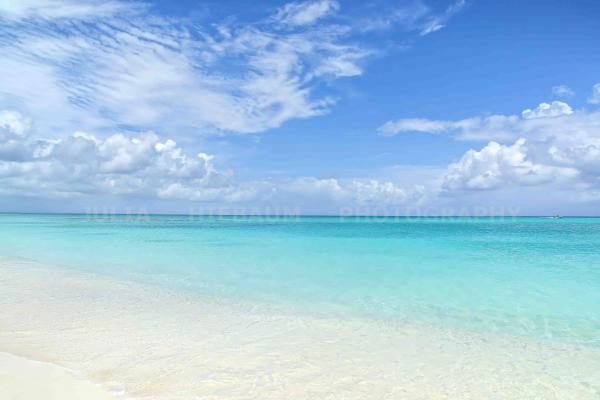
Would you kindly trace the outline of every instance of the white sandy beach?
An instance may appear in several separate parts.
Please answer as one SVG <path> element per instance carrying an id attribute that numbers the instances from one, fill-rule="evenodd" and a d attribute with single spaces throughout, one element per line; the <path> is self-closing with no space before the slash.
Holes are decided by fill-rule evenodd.
<path id="1" fill-rule="evenodd" d="M 70 370 L 74 374 L 47 364 L 41 365 L 4 355 L 0 391 L 18 399 L 34 399 L 41 390 L 61 399 L 75 398 L 96 399 L 108 398 L 108 392 L 123 390 L 128 397 L 155 399 L 367 399 L 499 399 L 596 400 L 600 393 L 600 351 L 596 348 L 530 340 L 514 337 L 458 331 L 426 326 L 393 325 L 386 321 L 341 319 L 291 314 L 256 305 L 239 304 L 104 278 L 96 275 L 30 263 L 2 262 L 0 266 L 0 350 L 32 360 L 42 360 Z M 105 392 L 92 383 L 86 384 L 81 378 L 104 385 Z M 64 390 L 74 391 L 78 397 L 69 397 Z M 28 386 L 17 382 L 32 382 Z"/>
<path id="2" fill-rule="evenodd" d="M 2 400 L 64 400 L 68 399 L 95 400 L 114 400 L 117 398 L 100 387 L 83 379 L 73 372 L 52 364 L 30 360 L 5 353 L 0 353 L 0 391 Z"/>

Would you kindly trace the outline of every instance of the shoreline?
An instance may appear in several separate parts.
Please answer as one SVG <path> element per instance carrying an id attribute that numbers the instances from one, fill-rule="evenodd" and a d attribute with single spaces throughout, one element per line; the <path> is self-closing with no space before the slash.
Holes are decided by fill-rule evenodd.
<path id="1" fill-rule="evenodd" d="M 492 398 L 513 399 L 534 398 L 557 399 L 594 399 L 600 390 L 600 349 L 563 344 L 538 342 L 522 338 L 439 329 L 433 327 L 387 324 L 383 321 L 347 320 L 278 313 L 253 304 L 239 304 L 111 279 L 83 272 L 28 262 L 3 261 L 0 266 L 0 351 L 43 359 L 72 370 L 92 382 L 102 382 L 104 387 L 122 387 L 129 397 L 150 396 L 157 399 L 187 399 L 196 396 L 209 399 L 289 398 L 356 399 L 400 396 L 405 399 L 463 399 Z"/>

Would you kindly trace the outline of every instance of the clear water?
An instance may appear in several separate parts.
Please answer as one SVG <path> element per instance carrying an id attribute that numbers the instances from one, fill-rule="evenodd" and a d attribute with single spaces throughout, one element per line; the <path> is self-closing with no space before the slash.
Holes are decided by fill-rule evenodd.
<path id="1" fill-rule="evenodd" d="M 263 217 L 113 216 L 95 219 L 85 215 L 0 214 L 0 256 L 22 258 L 96 272 L 120 279 L 132 280 L 236 300 L 261 303 L 311 313 L 399 320 L 600 346 L 600 219 L 586 218 L 425 218 Z"/>

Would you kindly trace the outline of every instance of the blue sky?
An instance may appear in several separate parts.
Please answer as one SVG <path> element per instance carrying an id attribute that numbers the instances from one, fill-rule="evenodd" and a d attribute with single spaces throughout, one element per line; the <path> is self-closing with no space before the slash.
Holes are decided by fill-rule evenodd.
<path id="1" fill-rule="evenodd" d="M 593 1 L 351 1 L 331 0 L 243 2 L 159 1 L 153 2 L 48 0 L 0 1 L 0 208 L 5 211 L 230 212 L 297 212 L 309 214 L 600 214 L 600 54 L 598 48 L 600 4 Z"/>

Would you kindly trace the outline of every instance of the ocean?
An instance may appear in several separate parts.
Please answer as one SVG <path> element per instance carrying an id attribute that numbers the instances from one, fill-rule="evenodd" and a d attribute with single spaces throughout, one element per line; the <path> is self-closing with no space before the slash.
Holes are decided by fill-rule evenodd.
<path id="1" fill-rule="evenodd" d="M 360 321 L 374 331 L 408 326 L 417 331 L 436 332 L 427 347 L 446 348 L 445 338 L 463 335 L 464 352 L 477 348 L 478 362 L 486 359 L 486 351 L 476 341 L 496 343 L 488 358 L 499 357 L 500 343 L 525 343 L 542 347 L 527 356 L 537 370 L 552 372 L 535 378 L 555 383 L 566 370 L 553 370 L 543 362 L 554 354 L 589 355 L 590 364 L 600 349 L 600 218 L 579 218 L 355 217 L 112 215 L 38 214 L 0 214 L 0 257 L 5 265 L 37 265 L 28 275 L 42 270 L 46 281 L 65 273 L 110 282 L 171 296 L 193 296 L 220 304 L 235 304 L 249 314 L 260 313 L 262 322 L 266 315 L 293 315 L 295 320 L 330 321 L 327 330 L 335 334 L 337 321 Z M 426 350 L 402 368 L 413 371 L 418 367 L 428 377 L 431 399 L 434 382 L 445 382 L 439 374 L 453 364 L 448 357 L 446 366 Z M 568 384 L 581 385 L 580 399 L 600 393 L 600 371 L 579 374 Z M 98 292 L 72 294 L 79 303 L 98 302 Z M 469 370 L 470 377 L 457 375 L 456 381 L 477 380 L 477 373 Z M 443 365 L 428 371 L 419 359 Z M 455 398 L 467 398 L 454 381 L 453 392 Z M 50 345 L 40 347 L 59 358 L 59 351 Z M 3 305 L 11 303 L 11 297 L 5 294 Z M 376 346 L 369 351 L 390 351 Z M 19 280 L 6 278 L 14 287 Z M 37 282 L 37 290 L 45 291 L 43 285 Z M 555 387 L 558 398 L 565 394 Z"/>

